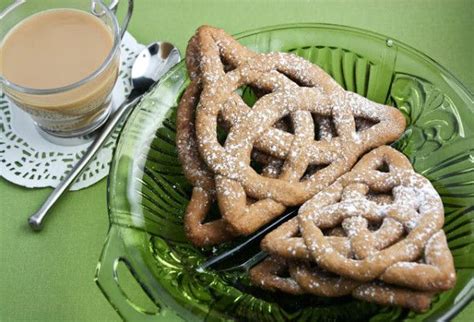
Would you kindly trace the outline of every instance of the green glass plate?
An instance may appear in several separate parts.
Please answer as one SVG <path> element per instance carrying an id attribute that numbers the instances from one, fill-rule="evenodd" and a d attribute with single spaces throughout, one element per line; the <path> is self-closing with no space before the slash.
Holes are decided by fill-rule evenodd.
<path id="1" fill-rule="evenodd" d="M 110 229 L 97 270 L 97 283 L 112 305 L 125 320 L 138 321 L 151 319 L 165 321 L 175 320 L 310 321 L 318 320 L 327 321 L 364 320 L 383 321 L 404 319 L 411 320 L 454 316 L 472 296 L 474 265 L 474 115 L 473 100 L 468 91 L 447 71 L 428 57 L 397 41 L 371 32 L 341 26 L 318 24 L 296 24 L 264 28 L 236 35 L 241 43 L 259 52 L 279 51 L 295 53 L 322 67 L 343 87 L 375 101 L 396 106 L 405 114 L 409 125 L 404 135 L 394 146 L 408 156 L 417 171 L 429 178 L 443 199 L 446 217 L 445 230 L 454 259 L 458 278 L 455 288 L 436 297 L 429 312 L 417 315 L 412 312 L 396 308 L 384 308 L 347 297 L 335 299 L 312 297 L 276 296 L 251 287 L 245 273 L 199 273 L 194 269 L 210 255 L 210 249 L 198 249 L 187 243 L 181 222 L 192 189 L 183 176 L 175 145 L 175 123 L 176 107 L 183 92 L 189 82 L 185 66 L 182 62 L 164 77 L 160 83 L 142 101 L 128 120 L 118 142 L 109 178 L 108 197 Z M 120 263 L 125 264 L 156 307 L 156 312 L 145 310 L 134 304 L 123 287 L 118 269 Z"/>

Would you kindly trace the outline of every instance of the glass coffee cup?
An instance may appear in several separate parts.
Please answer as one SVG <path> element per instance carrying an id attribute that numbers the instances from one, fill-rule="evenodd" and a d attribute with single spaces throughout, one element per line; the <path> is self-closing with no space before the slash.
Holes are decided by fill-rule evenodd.
<path id="1" fill-rule="evenodd" d="M 56 87 L 34 86 L 27 86 L 16 83 L 8 78 L 6 66 L 0 67 L 0 87 L 8 99 L 31 116 L 40 133 L 52 141 L 61 143 L 68 138 L 86 137 L 101 126 L 107 119 L 111 112 L 112 90 L 118 77 L 120 62 L 120 42 L 129 22 L 133 8 L 133 0 L 128 0 L 128 11 L 120 28 L 115 12 L 120 0 L 113 0 L 108 6 L 101 0 L 66 1 L 62 0 L 50 1 L 20 0 L 13 3 L 0 14 L 0 63 L 3 45 L 5 47 L 4 54 L 9 40 L 9 34 L 14 35 L 15 28 L 20 28 L 22 22 L 40 15 L 50 15 L 39 17 L 45 19 L 61 17 L 67 23 L 67 18 L 57 15 L 70 12 L 73 14 L 71 19 L 78 18 L 74 15 L 93 15 L 101 26 L 110 33 L 110 46 L 104 53 L 105 59 L 99 63 L 98 67 L 74 82 Z M 82 50 L 86 51 L 92 48 L 78 48 L 78 56 Z M 28 78 L 28 69 L 21 76 Z M 83 62 L 76 57 L 78 65 Z"/>

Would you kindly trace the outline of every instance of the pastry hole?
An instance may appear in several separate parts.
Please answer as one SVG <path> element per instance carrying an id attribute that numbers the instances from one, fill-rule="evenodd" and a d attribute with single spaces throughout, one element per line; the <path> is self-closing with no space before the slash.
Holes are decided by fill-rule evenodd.
<path id="1" fill-rule="evenodd" d="M 291 237 L 294 238 L 302 238 L 302 234 L 299 228 L 296 233 Z"/>
<path id="2" fill-rule="evenodd" d="M 225 124 L 222 123 L 218 124 L 216 129 L 217 133 L 217 139 L 220 145 L 223 146 L 224 146 L 226 140 L 229 132 L 228 131 L 224 126 L 224 125 Z"/>
<path id="3" fill-rule="evenodd" d="M 383 222 L 384 221 L 381 221 L 377 222 L 369 222 L 368 225 L 368 229 L 373 232 L 379 230 Z"/>
<path id="4" fill-rule="evenodd" d="M 260 174 L 265 176 L 274 178 L 279 176 L 283 162 L 283 161 L 275 158 L 255 149 L 252 152 L 252 156 L 250 165 L 254 171 Z"/>
<path id="5" fill-rule="evenodd" d="M 382 164 L 379 165 L 376 169 L 377 171 L 385 173 L 389 173 L 390 172 L 390 168 L 387 162 L 385 161 L 383 161 Z"/>
<path id="6" fill-rule="evenodd" d="M 243 85 L 235 90 L 234 92 L 241 97 L 244 103 L 248 106 L 252 108 L 259 98 L 260 98 L 268 94 L 272 92 L 265 89 L 262 89 L 255 87 L 247 85 Z"/>
<path id="7" fill-rule="evenodd" d="M 258 99 L 260 97 L 264 95 L 265 95 L 265 93 L 246 85 L 245 85 L 236 89 L 234 92 L 235 93 L 241 97 L 243 102 L 248 106 L 252 108 Z"/>
<path id="8" fill-rule="evenodd" d="M 267 164 L 270 163 L 271 159 L 272 158 L 268 155 L 256 149 L 253 149 L 251 154 L 251 158 L 252 162 L 256 162 L 261 164 L 262 166 Z"/>
<path id="9" fill-rule="evenodd" d="M 322 140 L 329 140 L 334 137 L 337 137 L 337 134 L 335 125 L 332 117 L 320 115 L 312 113 L 315 131 L 315 140 L 319 141 Z"/>
<path id="10" fill-rule="evenodd" d="M 227 61 L 225 57 L 221 55 L 220 58 L 220 60 L 223 66 L 224 72 L 227 73 L 236 69 L 236 66 Z"/>
<path id="11" fill-rule="evenodd" d="M 262 175 L 272 178 L 277 178 L 280 176 L 283 163 L 282 161 L 278 160 L 276 161 L 271 161 L 273 162 L 267 165 L 266 165 L 262 172 Z"/>
<path id="12" fill-rule="evenodd" d="M 211 206 L 210 210 L 206 215 L 206 216 L 202 222 L 203 224 L 215 221 L 216 220 L 221 219 L 222 217 L 219 211 L 219 208 L 217 202 L 215 200 Z"/>
<path id="13" fill-rule="evenodd" d="M 379 123 L 379 121 L 372 120 L 367 118 L 360 117 L 356 117 L 354 118 L 356 129 L 357 133 L 358 132 L 366 130 Z"/>
<path id="14" fill-rule="evenodd" d="M 264 167 L 264 165 L 262 163 L 252 160 L 250 163 L 251 168 L 257 173 L 260 174 L 262 174 Z"/>
<path id="15" fill-rule="evenodd" d="M 274 127 L 286 132 L 293 134 L 294 134 L 294 129 L 292 120 L 290 116 L 288 115 L 285 116 L 277 121 L 274 125 Z"/>
<path id="16" fill-rule="evenodd" d="M 310 179 L 311 177 L 312 176 L 321 170 L 329 166 L 329 164 L 310 164 L 307 168 L 305 172 L 302 177 L 302 181 Z"/>
<path id="17" fill-rule="evenodd" d="M 290 273 L 288 269 L 283 269 L 285 270 L 278 271 L 276 275 L 281 278 L 291 278 Z"/>
<path id="18" fill-rule="evenodd" d="M 246 200 L 246 206 L 249 207 L 255 203 L 256 201 L 257 203 L 257 200 L 249 197 L 247 197 Z"/>
<path id="19" fill-rule="evenodd" d="M 260 88 L 251 86 L 252 87 L 249 87 L 257 98 L 258 99 L 268 94 L 272 93 L 272 91 L 264 88 Z"/>

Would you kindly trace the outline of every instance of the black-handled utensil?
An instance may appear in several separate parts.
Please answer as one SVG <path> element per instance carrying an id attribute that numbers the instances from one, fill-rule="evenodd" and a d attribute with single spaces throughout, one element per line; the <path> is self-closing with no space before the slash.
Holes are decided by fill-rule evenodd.
<path id="1" fill-rule="evenodd" d="M 227 259 L 232 258 L 239 253 L 257 241 L 262 239 L 266 234 L 285 222 L 297 215 L 298 209 L 294 208 L 285 214 L 274 221 L 268 224 L 256 232 L 249 236 L 246 240 L 232 248 L 222 253 L 217 255 L 210 258 L 204 263 L 197 267 L 197 271 L 201 272 L 222 262 Z M 236 265 L 233 267 L 224 269 L 226 271 L 237 268 L 241 267 L 243 265 L 247 267 L 246 263 L 250 263 L 254 265 L 258 263 L 257 258 L 260 262 L 265 257 L 263 252 L 259 252 L 258 254 L 246 259 L 244 263 Z"/>

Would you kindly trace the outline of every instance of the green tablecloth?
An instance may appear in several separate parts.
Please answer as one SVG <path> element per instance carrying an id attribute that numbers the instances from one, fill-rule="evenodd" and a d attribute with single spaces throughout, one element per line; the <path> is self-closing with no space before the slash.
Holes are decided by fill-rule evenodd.
<path id="1" fill-rule="evenodd" d="M 45 320 L 118 321 L 119 317 L 108 303 L 93 281 L 95 268 L 108 227 L 106 203 L 106 180 L 81 191 L 68 193 L 55 208 L 44 231 L 40 233 L 30 232 L 25 220 L 45 199 L 51 189 L 25 189 L 0 179 L 0 212 L 1 216 L 0 233 L 0 320 Z M 212 1 L 208 0 L 136 0 L 135 11 L 129 30 L 141 43 L 147 43 L 157 39 L 172 41 L 184 52 L 186 41 L 200 24 L 209 24 L 221 27 L 232 33 L 267 25 L 297 22 L 322 22 L 348 25 L 366 29 L 387 35 L 404 42 L 426 53 L 444 66 L 460 79 L 472 93 L 474 89 L 474 68 L 472 36 L 474 32 L 474 4 L 472 0 L 441 1 L 427 0 L 365 1 L 255 0 Z M 457 317 L 456 321 L 471 320 L 474 316 L 474 305 L 472 304 Z M 11 0 L 0 0 L 1 9 Z"/>

